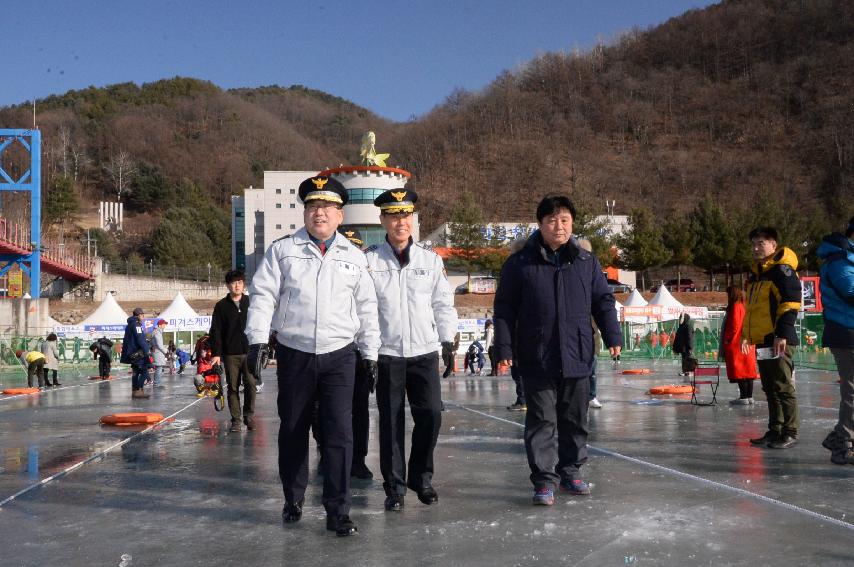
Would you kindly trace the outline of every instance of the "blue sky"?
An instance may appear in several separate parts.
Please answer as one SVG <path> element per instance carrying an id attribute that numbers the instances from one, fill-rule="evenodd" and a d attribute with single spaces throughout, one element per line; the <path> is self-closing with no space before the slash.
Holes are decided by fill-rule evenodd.
<path id="1" fill-rule="evenodd" d="M 487 85 L 503 70 L 513 70 L 542 52 L 578 49 L 585 50 L 634 27 L 646 28 L 691 9 L 713 3 L 699 0 L 548 0 L 529 1 L 481 0 L 432 1 L 258 0 L 227 1 L 221 0 L 41 0 L 6 4 L 0 10 L 0 49 L 3 55 L 0 107 L 94 85 L 99 86 L 128 81 L 142 83 L 180 75 L 208 80 L 224 88 L 300 84 L 344 97 L 385 117 L 400 121 L 427 113 L 457 87 L 475 91 Z"/>

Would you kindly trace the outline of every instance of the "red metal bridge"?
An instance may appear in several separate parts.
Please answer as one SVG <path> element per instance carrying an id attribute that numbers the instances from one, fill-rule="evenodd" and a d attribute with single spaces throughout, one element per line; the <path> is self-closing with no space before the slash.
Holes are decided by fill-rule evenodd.
<path id="1" fill-rule="evenodd" d="M 82 254 L 56 254 L 52 246 L 43 247 L 41 257 L 41 270 L 45 272 L 72 282 L 76 282 L 93 279 L 93 261 Z M 9 223 L 6 219 L 0 218 L 0 256 L 11 255 L 23 255 L 31 253 L 33 249 L 30 240 L 29 230 L 15 223 Z"/>

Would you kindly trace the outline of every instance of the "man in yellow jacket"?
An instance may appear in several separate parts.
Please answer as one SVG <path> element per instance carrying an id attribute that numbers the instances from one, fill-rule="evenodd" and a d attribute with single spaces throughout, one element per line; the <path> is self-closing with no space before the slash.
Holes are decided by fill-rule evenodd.
<path id="1" fill-rule="evenodd" d="M 44 364 L 46 359 L 45 355 L 37 351 L 26 351 L 21 354 L 20 360 L 27 366 L 27 377 L 28 387 L 33 388 L 33 379 L 35 375 L 38 380 L 38 385 L 40 388 L 44 387 L 44 379 L 43 372 Z"/>
<path id="2" fill-rule="evenodd" d="M 750 439 L 750 443 L 777 449 L 787 449 L 797 442 L 799 421 L 796 393 L 793 377 L 793 355 L 798 339 L 794 326 L 801 301 L 801 286 L 796 270 L 799 263 L 795 254 L 790 248 L 778 247 L 778 232 L 772 227 L 759 227 L 750 232 L 752 256 L 755 260 L 747 289 L 747 309 L 742 331 L 742 351 L 748 354 L 750 345 L 756 345 L 757 359 L 762 388 L 766 395 L 769 411 L 768 431 L 760 438 Z"/>

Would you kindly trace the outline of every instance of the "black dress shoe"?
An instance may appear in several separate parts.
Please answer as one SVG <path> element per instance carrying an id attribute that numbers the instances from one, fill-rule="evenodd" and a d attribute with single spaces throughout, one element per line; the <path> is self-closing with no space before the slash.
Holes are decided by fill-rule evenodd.
<path id="1" fill-rule="evenodd" d="M 373 475 L 372 471 L 368 468 L 364 462 L 354 462 L 351 468 L 351 477 L 354 477 L 358 479 L 365 480 L 373 479 Z"/>
<path id="2" fill-rule="evenodd" d="M 789 435 L 785 435 L 779 437 L 773 441 L 769 442 L 767 446 L 774 449 L 786 449 L 792 446 L 797 443 L 797 438 Z"/>
<path id="3" fill-rule="evenodd" d="M 283 508 L 282 517 L 284 523 L 295 523 L 301 520 L 302 513 L 302 509 L 304 501 L 301 500 L 294 504 L 288 503 L 286 502 Z"/>
<path id="4" fill-rule="evenodd" d="M 400 495 L 388 495 L 385 500 L 384 507 L 386 511 L 402 511 L 404 504 L 404 496 Z"/>
<path id="5" fill-rule="evenodd" d="M 348 515 L 343 515 L 339 516 L 327 516 L 327 530 L 331 531 L 335 531 L 338 537 L 345 537 L 355 535 L 358 530 L 355 524 L 350 519 Z"/>
<path id="6" fill-rule="evenodd" d="M 748 441 L 754 445 L 767 445 L 773 441 L 776 441 L 779 436 L 776 432 L 768 430 L 762 437 L 758 438 L 752 438 Z"/>
<path id="7" fill-rule="evenodd" d="M 423 503 L 429 505 L 433 504 L 438 502 L 438 494 L 432 486 L 421 487 L 417 487 L 412 485 L 407 485 L 411 490 L 415 491 L 419 500 Z"/>

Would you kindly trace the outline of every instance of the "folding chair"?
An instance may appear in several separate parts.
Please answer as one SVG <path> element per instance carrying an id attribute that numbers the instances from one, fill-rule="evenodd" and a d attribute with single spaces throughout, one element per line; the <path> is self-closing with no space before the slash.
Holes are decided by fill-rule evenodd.
<path id="1" fill-rule="evenodd" d="M 716 405 L 716 395 L 720 382 L 720 364 L 706 366 L 698 365 L 694 370 L 691 382 L 693 388 L 691 404 L 702 406 L 707 406 Z M 709 385 L 712 393 L 712 397 L 710 402 L 700 402 L 697 396 L 698 390 L 700 385 Z"/>

